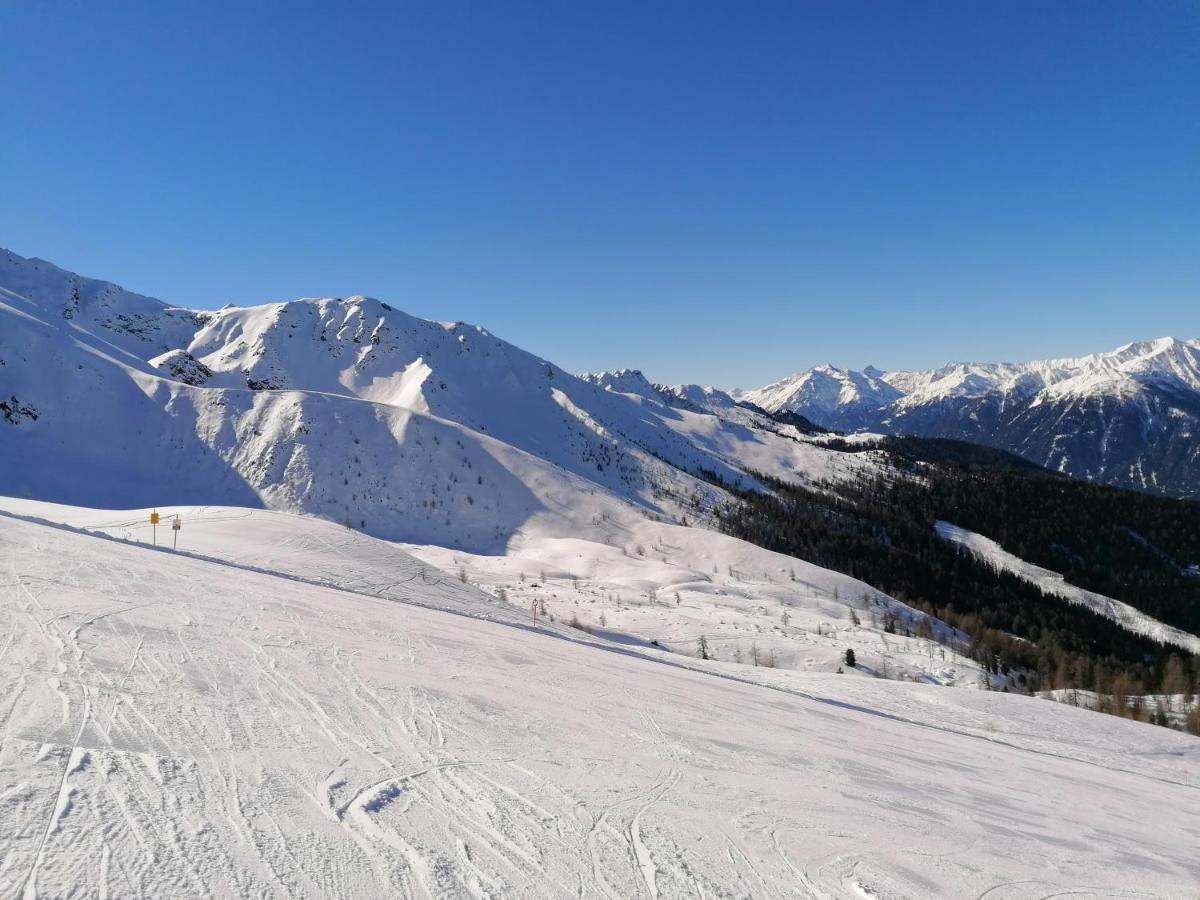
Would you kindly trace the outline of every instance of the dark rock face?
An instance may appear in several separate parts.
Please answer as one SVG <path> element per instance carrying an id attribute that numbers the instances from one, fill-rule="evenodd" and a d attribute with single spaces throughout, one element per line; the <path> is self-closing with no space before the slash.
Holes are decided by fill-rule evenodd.
<path id="1" fill-rule="evenodd" d="M 151 364 L 182 382 L 194 386 L 204 386 L 212 376 L 212 371 L 205 365 L 188 352 L 181 350 L 173 350 L 152 361 Z"/>

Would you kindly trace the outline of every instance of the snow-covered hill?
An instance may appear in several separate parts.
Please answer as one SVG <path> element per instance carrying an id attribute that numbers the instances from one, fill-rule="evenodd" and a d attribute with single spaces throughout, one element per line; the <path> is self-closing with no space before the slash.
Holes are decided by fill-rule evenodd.
<path id="1" fill-rule="evenodd" d="M 198 556 L 0 514 L 0 685 L 0 894 L 28 898 L 63 896 L 446 897 L 902 897 L 1189 896 L 1200 878 L 1189 836 L 1200 830 L 1193 796 L 1200 743 L 1184 735 L 1027 697 L 707 662 L 590 638 L 586 645 L 547 628 L 488 621 L 495 600 L 452 579 L 415 577 L 389 586 L 380 576 L 419 574 L 419 566 L 389 546 L 337 526 L 253 510 L 187 510 L 183 534 Z M 7 504 L 108 531 L 136 528 L 143 517 Z"/>
<path id="2" fill-rule="evenodd" d="M 1200 638 L 1161 622 L 1129 605 L 1113 598 L 1069 584 L 1062 575 L 1028 562 L 1003 549 L 996 541 L 948 522 L 940 521 L 936 525 L 937 532 L 942 539 L 968 550 L 1001 571 L 1008 572 L 1036 585 L 1046 593 L 1059 596 L 1092 610 L 1122 625 L 1126 630 L 1149 637 L 1160 643 L 1181 647 L 1193 655 L 1200 655 Z"/>
<path id="3" fill-rule="evenodd" d="M 256 571 L 266 570 L 311 580 L 318 584 L 423 605 L 416 587 L 438 584 L 436 608 L 508 624 L 529 624 L 536 602 L 538 623 L 552 631 L 590 642 L 589 635 L 678 657 L 699 657 L 702 640 L 708 658 L 752 667 L 832 673 L 842 669 L 846 649 L 855 651 L 858 666 L 846 672 L 848 678 L 874 676 L 977 688 L 990 682 L 978 663 L 964 655 L 969 637 L 850 577 L 708 530 L 655 521 L 627 508 L 602 509 L 593 528 L 565 537 L 556 522 L 532 521 L 516 535 L 503 555 L 475 554 L 434 545 L 392 544 L 330 522 L 269 511 L 204 505 L 158 507 L 163 523 L 156 532 L 161 546 L 173 541 L 165 524 L 177 514 L 182 520 L 180 549 Z M 0 498 L 0 510 L 148 545 L 155 538 L 149 511 L 88 509 L 14 498 Z M 886 633 L 882 622 L 892 616 L 910 636 Z M 256 538 L 243 546 L 230 539 L 241 528 Z M 485 590 L 465 590 L 465 583 Z"/>
<path id="4" fill-rule="evenodd" d="M 884 373 L 870 368 L 860 373 L 824 365 L 757 390 L 734 394 L 773 412 L 784 410 L 799 413 L 826 427 L 962 439 L 1007 449 L 1053 470 L 1088 479 L 1185 496 L 1200 494 L 1200 340 L 1161 339 L 1128 344 L 1113 351 L 1074 358 L 1021 363 L 982 364 L 958 363 L 928 371 Z"/>
<path id="5" fill-rule="evenodd" d="M 596 514 L 595 506 L 633 504 L 645 515 L 674 519 L 703 516 L 718 497 L 710 477 L 748 484 L 744 466 L 792 478 L 827 476 L 871 464 L 812 445 L 797 430 L 743 410 L 728 419 L 656 392 L 622 392 L 575 376 L 473 326 L 422 321 L 369 298 L 317 299 L 205 312 L 186 311 L 10 253 L 0 253 L 0 428 L 0 492 L 115 509 L 169 503 L 228 503 L 318 514 L 386 538 L 498 553 L 531 518 L 558 518 L 565 532 L 578 533 Z"/>

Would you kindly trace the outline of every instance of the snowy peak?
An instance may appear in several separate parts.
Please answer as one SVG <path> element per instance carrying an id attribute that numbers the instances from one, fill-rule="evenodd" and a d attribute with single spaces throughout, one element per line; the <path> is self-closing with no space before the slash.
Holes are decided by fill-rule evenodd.
<path id="1" fill-rule="evenodd" d="M 861 371 L 842 369 L 830 364 L 820 365 L 757 390 L 738 392 L 737 396 L 771 411 L 785 410 L 806 413 L 836 413 L 850 407 L 873 403 L 881 406 L 897 401 L 909 406 L 955 397 L 980 397 L 992 393 L 1030 396 L 1051 389 L 1056 393 L 1086 394 L 1117 390 L 1122 382 L 1160 378 L 1173 380 L 1190 390 L 1200 390 L 1200 340 L 1185 341 L 1170 337 L 1127 344 L 1112 351 L 1077 357 L 1017 363 L 950 363 L 932 370 L 885 372 L 870 366 Z"/>
<path id="2" fill-rule="evenodd" d="M 473 325 L 420 320 L 372 297 L 312 298 L 206 312 L 181 309 L 9 253 L 0 282 L 0 398 L 5 403 L 0 446 L 0 492 L 111 506 L 179 500 L 213 500 L 321 515 L 393 539 L 496 551 L 535 516 L 599 522 L 605 503 L 631 504 L 648 515 L 682 518 L 717 503 L 712 478 L 749 487 L 747 468 L 797 479 L 813 469 L 832 469 L 837 452 L 801 443 L 787 428 L 711 389 L 654 385 L 638 370 L 578 377 Z M 84 476 L 89 469 L 105 468 L 103 479 Z M 578 503 L 583 494 L 607 499 Z"/>
<path id="3" fill-rule="evenodd" d="M 591 373 L 583 373 L 578 376 L 581 380 L 611 392 L 634 395 L 648 399 L 661 400 L 659 389 L 647 379 L 640 369 L 621 369 L 620 370 Z"/>
<path id="4" fill-rule="evenodd" d="M 127 362 L 135 364 L 149 353 L 160 353 L 174 348 L 203 321 L 207 315 L 169 307 L 160 300 L 131 292 L 113 283 L 81 276 L 39 258 L 27 258 L 0 248 L 0 306 L 38 320 L 53 328 L 65 329 L 76 339 L 111 352 L 115 350 L 132 356 Z"/>
<path id="5" fill-rule="evenodd" d="M 1125 362 L 1150 359 L 1177 358 L 1181 355 L 1193 355 L 1200 347 L 1200 340 L 1182 340 L 1168 336 L 1159 339 L 1129 343 L 1107 354 L 1100 354 L 1101 358 L 1109 358 L 1118 362 Z"/>
<path id="6" fill-rule="evenodd" d="M 215 373 L 214 385 L 257 389 L 297 389 L 346 394 L 385 401 L 399 393 L 413 400 L 411 378 L 389 381 L 423 356 L 449 344 L 464 345 L 471 330 L 455 336 L 453 327 L 414 318 L 372 298 L 357 296 L 345 299 L 311 298 L 247 308 L 228 307 L 215 313 L 193 336 L 185 349 Z"/>
<path id="7" fill-rule="evenodd" d="M 964 364 L 943 367 L 931 373 L 905 373 L 894 382 L 907 388 L 903 406 L 910 407 L 957 396 L 978 397 L 989 395 L 1023 398 L 1034 404 L 1070 399 L 1076 401 L 1097 398 L 1131 398 L 1150 386 L 1169 386 L 1191 392 L 1200 391 L 1200 342 L 1167 338 L 1131 343 L 1112 351 L 1092 354 L 1083 357 L 992 365 Z"/>
<path id="8" fill-rule="evenodd" d="M 795 412 L 829 428 L 850 431 L 878 431 L 967 440 L 1007 449 L 1057 471 L 1116 484 L 1189 495 L 1200 492 L 1200 459 L 1194 437 L 1200 429 L 1200 341 L 1163 337 L 1084 356 L 1017 363 L 950 363 L 932 370 L 883 373 L 871 366 L 859 373 L 825 364 L 739 396 L 771 412 Z"/>
<path id="9" fill-rule="evenodd" d="M 695 384 L 680 384 L 670 385 L 650 381 L 638 368 L 594 373 L 584 373 L 579 376 L 582 380 L 612 392 L 632 395 L 688 410 L 725 416 L 739 406 L 739 402 L 730 394 L 714 387 Z"/>
<path id="10" fill-rule="evenodd" d="M 739 404 L 729 393 L 710 386 L 702 386 L 695 384 L 678 384 L 676 385 L 658 385 L 659 389 L 676 403 L 680 403 L 689 408 L 717 413 L 726 413 Z"/>
<path id="11" fill-rule="evenodd" d="M 115 284 L 81 276 L 38 258 L 26 258 L 0 247 L 0 297 L 25 303 L 48 315 L 58 315 L 68 320 L 78 317 L 95 322 L 105 316 L 124 314 L 156 315 L 168 308 L 162 301 L 127 291 Z"/>
<path id="12" fill-rule="evenodd" d="M 1112 373 L 1114 378 L 1120 376 L 1141 377 L 1158 377 L 1175 380 L 1192 390 L 1200 390 L 1200 340 L 1182 341 L 1169 336 L 1158 340 L 1132 343 L 1100 356 L 1098 368 Z"/>
<path id="13" fill-rule="evenodd" d="M 864 417 L 874 410 L 900 397 L 902 392 L 886 381 L 878 371 L 872 368 L 862 372 L 838 368 L 830 363 L 788 377 L 758 390 L 737 392 L 735 396 L 770 412 L 797 412 L 821 424 L 821 417 L 841 412 L 853 419 L 857 416 Z"/>

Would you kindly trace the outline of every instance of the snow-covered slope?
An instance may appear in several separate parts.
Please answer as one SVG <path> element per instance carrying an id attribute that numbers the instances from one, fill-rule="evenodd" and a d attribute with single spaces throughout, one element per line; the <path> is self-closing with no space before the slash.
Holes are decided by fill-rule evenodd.
<path id="1" fill-rule="evenodd" d="M 0 511 L 32 522 L 65 526 L 71 529 L 150 547 L 172 547 L 178 554 L 213 560 L 251 572 L 262 572 L 376 598 L 431 607 L 456 614 L 510 624 L 523 624 L 528 618 L 515 612 L 510 606 L 413 557 L 400 546 L 324 520 L 259 509 L 205 505 L 160 508 L 161 524 L 155 529 L 150 522 L 150 510 L 109 510 L 85 508 L 0 496 Z M 180 531 L 173 535 L 170 522 L 178 515 Z"/>
<path id="2" fill-rule="evenodd" d="M 630 394 L 700 412 L 724 412 L 733 410 L 749 413 L 753 412 L 741 406 L 731 395 L 716 388 L 690 384 L 668 385 L 650 382 L 640 370 L 632 369 L 579 374 L 581 379 L 612 392 Z"/>
<path id="3" fill-rule="evenodd" d="M 1149 637 L 1160 643 L 1178 646 L 1193 654 L 1200 654 L 1200 638 L 1159 621 L 1124 602 L 1067 583 L 1062 575 L 1028 562 L 1003 549 L 996 541 L 948 522 L 940 521 L 935 524 L 940 538 L 969 550 L 1000 571 L 1009 572 L 1037 586 L 1046 593 L 1056 595 L 1086 607 L 1118 623 L 1126 630 Z"/>
<path id="4" fill-rule="evenodd" d="M 882 373 L 872 368 L 860 373 L 822 366 L 760 389 L 736 395 L 771 411 L 787 410 L 804 415 L 825 427 L 955 438 L 988 444 L 1015 452 L 1050 469 L 1093 480 L 1187 496 L 1200 495 L 1200 340 L 1164 338 L 1128 344 L 1113 351 L 1076 358 L 1001 364 L 955 363 L 931 371 Z"/>
<path id="5" fill-rule="evenodd" d="M 439 605 L 471 602 L 471 588 L 416 579 L 403 588 L 408 598 L 372 596 L 332 584 L 319 530 L 308 521 L 228 511 L 185 526 L 209 558 L 198 558 L 0 515 L 0 685 L 0 894 L 29 898 L 71 895 L 86 886 L 98 896 L 692 897 L 697 896 L 907 897 L 1188 896 L 1200 877 L 1189 836 L 1200 831 L 1193 786 L 1199 743 L 1180 734 L 1025 697 L 777 670 L 772 688 L 737 678 L 745 668 L 690 660 L 685 667 L 628 647 L 577 644 L 551 634 L 439 611 Z M 353 546 L 369 539 L 348 532 L 335 546 L 357 561 L 380 551 Z"/>
<path id="6" fill-rule="evenodd" d="M 0 443 L 0 492 L 115 509 L 167 503 L 222 503 L 306 512 L 354 525 L 380 537 L 496 553 L 532 517 L 558 517 L 567 532 L 585 526 L 594 512 L 584 495 L 661 517 L 703 516 L 720 494 L 706 478 L 753 484 L 741 471 L 747 466 L 793 479 L 872 465 L 808 443 L 795 429 L 750 412 L 727 419 L 707 409 L 678 407 L 660 392 L 623 392 L 576 377 L 471 325 L 425 322 L 369 298 L 306 300 L 194 314 L 9 253 L 0 258 L 0 387 L 3 439 Z"/>
<path id="7" fill-rule="evenodd" d="M 472 554 L 442 547 L 381 541 L 333 523 L 270 511 L 211 506 L 159 507 L 163 522 L 157 532 L 160 545 L 174 543 L 166 524 L 176 514 L 182 518 L 179 549 L 254 570 L 268 570 L 308 580 L 320 585 L 425 605 L 417 588 L 438 584 L 436 608 L 510 624 L 529 623 L 532 603 L 539 603 L 541 625 L 581 641 L 591 633 L 632 646 L 697 657 L 702 637 L 710 658 L 752 666 L 833 673 L 842 667 L 845 650 L 854 649 L 858 666 L 847 673 L 850 677 L 877 676 L 976 688 L 988 682 L 980 666 L 964 654 L 970 638 L 850 577 L 707 530 L 652 521 L 629 509 L 601 508 L 594 531 L 563 537 L 556 522 L 531 521 L 515 535 L 504 556 Z M 12 498 L 0 498 L 0 510 L 146 544 L 154 539 L 149 510 L 97 510 Z M 893 616 L 910 636 L 885 633 L 882 620 Z M 230 538 L 241 530 L 255 538 L 242 546 Z M 464 588 L 467 583 L 483 587 L 485 592 Z"/>

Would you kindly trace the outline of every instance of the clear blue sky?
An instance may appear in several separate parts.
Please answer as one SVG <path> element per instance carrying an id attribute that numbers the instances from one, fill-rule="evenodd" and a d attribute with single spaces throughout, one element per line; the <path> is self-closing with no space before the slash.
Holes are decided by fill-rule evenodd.
<path id="1" fill-rule="evenodd" d="M 574 370 L 639 366 L 655 379 L 751 387 L 821 361 L 892 368 L 936 365 L 951 358 L 1010 359 L 1072 354 L 1165 334 L 1200 337 L 1200 2 L 1043 2 L 530 3 L 72 2 L 0 0 L 4 134 L 0 139 L 0 245 L 184 305 L 248 304 L 308 295 L 374 294 L 422 317 L 471 321 Z"/>

